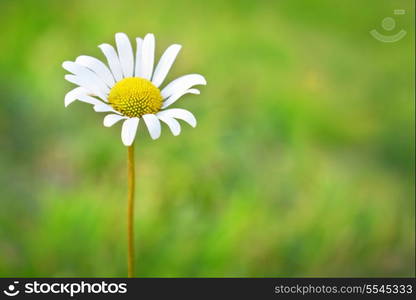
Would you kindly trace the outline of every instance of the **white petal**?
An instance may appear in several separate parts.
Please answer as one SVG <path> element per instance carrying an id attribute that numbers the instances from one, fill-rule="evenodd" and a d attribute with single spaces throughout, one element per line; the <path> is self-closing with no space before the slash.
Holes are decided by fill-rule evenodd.
<path id="1" fill-rule="evenodd" d="M 113 107 L 109 105 L 104 103 L 101 103 L 94 106 L 94 111 L 99 112 L 113 112 L 117 114 L 119 114 L 121 113 L 117 111 L 112 108 Z"/>
<path id="2" fill-rule="evenodd" d="M 200 94 L 200 91 L 197 89 L 191 89 L 181 92 L 175 94 L 170 96 L 169 98 L 165 100 L 161 108 L 163 109 L 166 108 L 178 100 L 179 98 L 188 93 L 195 94 Z"/>
<path id="3" fill-rule="evenodd" d="M 74 62 L 68 61 L 66 61 L 62 64 L 63 68 L 77 76 L 86 78 L 87 79 L 91 82 L 91 85 L 94 85 L 98 87 L 103 91 L 106 93 L 109 92 L 109 88 L 97 75 L 97 74 L 92 71 L 84 66 L 80 64 Z"/>
<path id="4" fill-rule="evenodd" d="M 108 86 L 91 70 L 81 65 L 74 62 L 69 61 L 65 61 L 62 65 L 64 69 L 72 73 L 78 77 L 84 82 L 83 86 L 93 91 L 102 98 L 106 99 L 106 94 L 110 91 Z"/>
<path id="5" fill-rule="evenodd" d="M 116 52 L 112 46 L 108 44 L 102 44 L 98 46 L 106 57 L 108 64 L 113 75 L 116 81 L 118 81 L 122 79 L 123 78 L 122 73 L 122 71 L 119 59 Z"/>
<path id="6" fill-rule="evenodd" d="M 126 146 L 130 146 L 133 144 L 134 138 L 135 138 L 139 122 L 139 118 L 127 118 L 129 119 L 125 120 L 122 126 L 121 136 L 123 144 Z"/>
<path id="7" fill-rule="evenodd" d="M 154 140 L 160 137 L 161 131 L 161 125 L 159 119 L 153 114 L 147 114 L 142 116 L 143 120 L 144 120 L 147 127 L 150 135 L 153 140 Z"/>
<path id="8" fill-rule="evenodd" d="M 169 83 L 166 87 L 162 89 L 161 93 L 163 98 L 165 99 L 170 96 L 174 94 L 179 93 L 188 89 L 195 85 L 206 85 L 206 81 L 204 77 L 202 75 L 196 74 L 189 74 L 180 77 L 176 79 Z"/>
<path id="9" fill-rule="evenodd" d="M 173 118 L 168 116 L 169 115 L 162 115 L 164 114 L 157 113 L 156 116 L 162 121 L 167 124 L 171 131 L 174 136 L 180 135 L 181 127 L 178 121 Z"/>
<path id="10" fill-rule="evenodd" d="M 91 104 L 95 106 L 95 105 L 99 105 L 103 104 L 106 105 L 106 104 L 99 100 L 93 97 L 86 95 L 79 95 L 77 98 L 78 100 L 86 103 Z"/>
<path id="11" fill-rule="evenodd" d="M 166 110 L 165 110 L 158 113 L 159 118 L 162 117 L 166 116 L 178 119 L 180 119 L 186 122 L 193 127 L 195 127 L 197 123 L 195 118 L 192 113 L 184 109 L 174 108 Z"/>
<path id="12" fill-rule="evenodd" d="M 153 34 L 147 34 L 144 39 L 143 42 L 142 49 L 141 66 L 139 66 L 140 70 L 141 77 L 150 80 L 152 76 L 153 69 L 154 63 L 155 39 Z"/>
<path id="13" fill-rule="evenodd" d="M 141 65 L 142 47 L 143 39 L 142 39 L 138 37 L 136 39 L 137 48 L 136 46 L 136 52 L 135 69 L 135 76 L 137 77 L 141 77 L 141 71 L 140 67 Z"/>
<path id="14" fill-rule="evenodd" d="M 99 77 L 111 88 L 115 83 L 114 79 L 112 74 L 106 65 L 101 61 L 94 57 L 82 55 L 78 57 L 75 61 L 77 63 L 86 67 L 90 69 L 97 74 L 98 78 Z"/>
<path id="15" fill-rule="evenodd" d="M 115 114 L 108 114 L 110 115 L 106 115 L 103 121 L 104 126 L 106 127 L 110 127 L 112 126 L 119 121 L 123 119 L 127 119 L 127 117 L 125 117 Z"/>
<path id="16" fill-rule="evenodd" d="M 162 84 L 167 75 L 179 52 L 182 46 L 177 44 L 172 44 L 174 45 L 169 46 L 163 54 L 159 61 L 152 78 L 152 81 L 155 86 L 158 87 Z"/>
<path id="17" fill-rule="evenodd" d="M 88 90 L 82 87 L 77 87 L 70 91 L 65 95 L 64 103 L 65 107 L 66 107 L 73 102 L 78 99 L 79 96 L 88 94 Z"/>
<path id="18" fill-rule="evenodd" d="M 125 33 L 116 33 L 115 37 L 118 53 L 120 64 L 125 78 L 126 77 L 132 77 L 133 75 L 134 67 L 134 63 L 133 50 L 130 42 L 129 39 Z"/>
<path id="19" fill-rule="evenodd" d="M 107 95 L 100 89 L 90 81 L 87 78 L 74 75 L 65 75 L 65 79 L 70 82 L 80 86 L 90 91 L 92 95 L 100 97 L 102 100 L 107 101 Z"/>

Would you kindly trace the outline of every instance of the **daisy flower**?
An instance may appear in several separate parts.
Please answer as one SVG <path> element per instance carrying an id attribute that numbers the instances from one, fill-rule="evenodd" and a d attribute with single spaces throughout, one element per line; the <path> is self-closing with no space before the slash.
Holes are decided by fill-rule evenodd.
<path id="1" fill-rule="evenodd" d="M 140 120 L 142 119 L 146 126 L 152 139 L 158 139 L 161 134 L 161 122 L 166 123 L 175 137 L 180 133 L 181 127 L 177 119 L 183 120 L 194 128 L 196 124 L 196 120 L 192 113 L 184 109 L 169 107 L 185 94 L 200 94 L 199 90 L 192 88 L 196 85 L 206 85 L 206 80 L 202 75 L 196 74 L 184 75 L 161 87 L 181 48 L 179 44 L 174 44 L 167 48 L 154 68 L 155 48 L 155 39 L 153 34 L 148 34 L 143 38 L 136 38 L 136 49 L 135 54 L 127 35 L 122 32 L 115 35 L 116 48 L 108 44 L 99 45 L 107 61 L 107 65 L 95 57 L 81 55 L 73 61 L 67 61 L 63 62 L 63 68 L 72 74 L 65 75 L 66 80 L 79 86 L 66 94 L 64 102 L 66 107 L 77 100 L 93 105 L 94 111 L 108 113 L 104 118 L 104 126 L 109 127 L 122 120 L 121 138 L 128 151 L 127 162 L 128 169 L 127 218 L 128 253 L 128 277 L 134 277 L 134 205 L 135 183 L 134 141 Z"/>
<path id="2" fill-rule="evenodd" d="M 109 127 L 122 120 L 121 138 L 124 146 L 131 146 L 134 141 L 140 120 L 144 121 L 152 139 L 160 138 L 161 131 L 161 122 L 165 123 L 170 129 L 173 135 L 179 135 L 181 127 L 177 119 L 183 120 L 194 128 L 196 124 L 196 120 L 192 113 L 184 109 L 168 108 L 185 94 L 200 94 L 199 90 L 192 87 L 196 85 L 205 85 L 207 80 L 200 74 L 190 74 L 182 76 L 161 87 L 181 48 L 177 43 L 168 47 L 159 60 L 158 64 L 154 68 L 155 52 L 155 39 L 153 34 L 148 34 L 143 38 L 136 38 L 136 49 L 135 53 L 127 35 L 121 32 L 115 35 L 116 48 L 105 43 L 98 46 L 106 58 L 108 66 L 98 59 L 90 56 L 81 55 L 73 61 L 65 61 L 62 66 L 66 70 L 71 73 L 64 76 L 66 80 L 78 86 L 66 94 L 64 102 L 66 107 L 77 100 L 93 105 L 94 111 L 108 113 L 104 118 L 104 126 Z"/>

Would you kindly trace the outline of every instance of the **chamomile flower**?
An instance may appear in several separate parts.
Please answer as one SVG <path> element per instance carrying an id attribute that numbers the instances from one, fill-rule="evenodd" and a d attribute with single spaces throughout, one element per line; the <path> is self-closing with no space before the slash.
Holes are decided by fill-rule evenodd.
<path id="1" fill-rule="evenodd" d="M 82 55 L 78 57 L 73 61 L 67 61 L 63 62 L 63 68 L 72 74 L 65 75 L 66 80 L 78 86 L 66 94 L 64 102 L 66 107 L 77 100 L 93 105 L 94 111 L 108 113 L 104 118 L 104 126 L 109 127 L 122 120 L 121 138 L 124 145 L 131 146 L 134 141 L 139 123 L 142 119 L 146 126 L 152 139 L 158 139 L 161 134 L 161 122 L 165 123 L 170 129 L 173 135 L 179 135 L 181 127 L 177 119 L 183 120 L 194 128 L 196 124 L 196 120 L 192 113 L 184 109 L 168 108 L 185 94 L 200 94 L 199 90 L 192 87 L 196 85 L 205 85 L 207 80 L 200 74 L 189 74 L 180 77 L 163 86 L 163 83 L 181 48 L 177 43 L 168 47 L 159 60 L 158 64 L 154 68 L 155 52 L 155 39 L 153 34 L 148 34 L 143 38 L 136 38 L 136 49 L 135 53 L 127 35 L 122 32 L 115 35 L 116 48 L 108 44 L 98 45 L 106 58 L 107 64 L 94 57 Z"/>

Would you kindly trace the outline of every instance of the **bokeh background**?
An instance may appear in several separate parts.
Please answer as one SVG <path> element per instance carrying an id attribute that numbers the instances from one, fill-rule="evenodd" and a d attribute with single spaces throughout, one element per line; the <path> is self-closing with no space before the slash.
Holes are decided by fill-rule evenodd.
<path id="1" fill-rule="evenodd" d="M 74 87 L 65 80 L 61 63 L 83 54 L 105 59 L 96 46 L 104 42 L 114 44 L 115 32 L 126 32 L 131 38 L 153 32 L 156 36 L 158 57 L 167 46 L 175 42 L 184 45 L 168 79 L 188 73 L 202 73 L 208 81 L 200 96 L 186 96 L 175 105 L 191 110 L 199 120 L 196 130 L 184 124 L 180 137 L 173 137 L 165 126 L 160 140 L 152 141 L 142 126 L 136 141 L 137 185 L 136 210 L 136 242 L 137 276 L 238 276 L 415 276 L 415 180 L 414 29 L 414 1 L 303 0 L 287 1 L 87 1 L 0 0 L 0 276 L 126 276 L 126 149 L 120 141 L 120 123 L 109 129 L 102 126 L 103 114 L 96 114 L 89 105 L 77 102 L 64 109 L 64 94 Z M 405 29 L 408 35 L 396 43 L 382 43 L 368 34 L 372 28 L 388 36 Z M 380 24 L 386 16 L 396 19 L 396 28 L 388 33 Z M 406 15 L 394 16 L 393 9 L 406 9 Z"/>

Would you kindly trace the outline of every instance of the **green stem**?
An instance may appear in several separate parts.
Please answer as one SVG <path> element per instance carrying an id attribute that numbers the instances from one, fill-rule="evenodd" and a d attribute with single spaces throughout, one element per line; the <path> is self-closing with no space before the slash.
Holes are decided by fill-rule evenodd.
<path id="1" fill-rule="evenodd" d="M 134 277 L 134 205 L 135 183 L 135 175 L 134 152 L 134 145 L 128 146 L 128 202 L 127 217 L 128 223 L 127 221 L 128 243 L 128 277 L 130 278 Z"/>

